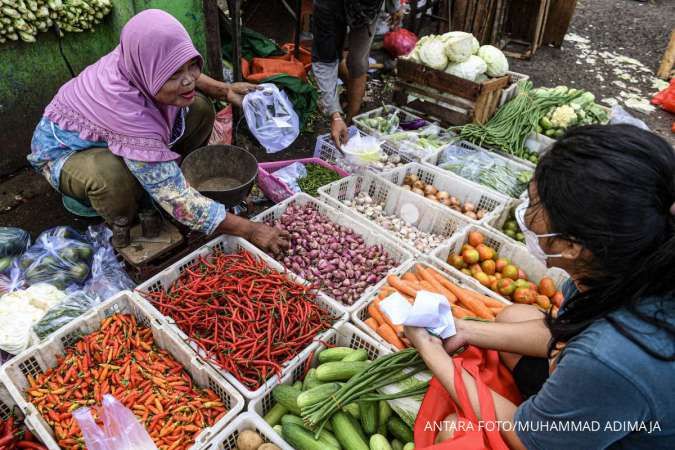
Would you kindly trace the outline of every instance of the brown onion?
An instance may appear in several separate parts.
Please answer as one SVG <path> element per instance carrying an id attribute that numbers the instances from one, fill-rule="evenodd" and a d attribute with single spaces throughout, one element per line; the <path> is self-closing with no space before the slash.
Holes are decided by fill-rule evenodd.
<path id="1" fill-rule="evenodd" d="M 420 195 L 424 195 L 424 191 L 421 189 L 417 188 L 413 188 L 412 191 L 412 192 Z"/>
<path id="2" fill-rule="evenodd" d="M 473 203 L 469 202 L 465 202 L 464 206 L 463 207 L 464 212 L 471 212 L 475 211 L 475 206 Z"/>
<path id="3" fill-rule="evenodd" d="M 438 191 L 436 194 L 437 200 L 438 198 L 441 202 L 444 199 L 448 199 L 449 201 L 450 195 L 448 192 L 444 191 Z"/>
<path id="4" fill-rule="evenodd" d="M 425 193 L 427 196 L 432 195 L 430 196 L 435 196 L 438 191 L 438 190 L 435 186 L 431 185 L 427 185 L 424 189 Z"/>
<path id="5" fill-rule="evenodd" d="M 406 184 L 405 184 L 401 186 L 404 190 L 406 190 L 410 191 L 412 189 L 410 185 Z"/>
<path id="6" fill-rule="evenodd" d="M 414 182 L 413 187 L 414 188 L 415 188 L 423 190 L 426 186 L 427 185 L 423 182 L 419 180 L 418 180 Z"/>
<path id="7" fill-rule="evenodd" d="M 426 195 L 425 197 L 430 200 L 434 201 L 435 202 L 439 202 L 439 200 L 433 195 Z"/>

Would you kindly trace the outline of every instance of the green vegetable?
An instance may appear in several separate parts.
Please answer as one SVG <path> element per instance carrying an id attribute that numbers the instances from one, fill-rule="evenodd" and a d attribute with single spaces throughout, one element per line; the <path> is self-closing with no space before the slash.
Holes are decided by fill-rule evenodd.
<path id="1" fill-rule="evenodd" d="M 350 415 L 356 419 L 360 419 L 361 413 L 359 404 L 355 402 L 348 404 L 343 407 L 342 410 L 349 413 Z"/>
<path id="2" fill-rule="evenodd" d="M 331 397 L 336 392 L 340 389 L 341 385 L 340 383 L 327 383 L 315 387 L 309 390 L 302 392 L 297 398 L 297 404 L 301 409 L 319 402 Z"/>
<path id="3" fill-rule="evenodd" d="M 303 382 L 303 386 L 301 390 L 306 391 L 322 384 L 324 384 L 316 378 L 316 368 L 311 368 L 307 373 Z"/>
<path id="4" fill-rule="evenodd" d="M 362 431 L 355 426 L 355 423 L 348 414 L 338 411 L 332 416 L 331 421 L 336 438 L 345 450 L 369 450 L 369 447 L 366 443 L 366 441 L 362 435 Z"/>
<path id="5" fill-rule="evenodd" d="M 307 171 L 307 176 L 298 179 L 298 185 L 302 191 L 315 197 L 318 197 L 318 189 L 323 186 L 331 183 L 342 178 L 337 172 L 317 164 L 310 164 L 312 163 L 304 165 Z"/>
<path id="6" fill-rule="evenodd" d="M 404 445 L 403 450 L 414 450 L 415 446 L 413 442 L 409 442 Z"/>
<path id="7" fill-rule="evenodd" d="M 359 401 L 360 413 L 360 421 L 364 431 L 367 435 L 371 435 L 377 432 L 378 426 L 379 425 L 378 418 L 378 413 L 379 407 L 378 402 L 374 401 Z"/>
<path id="8" fill-rule="evenodd" d="M 279 385 L 273 389 L 272 393 L 273 397 L 276 402 L 281 404 L 290 412 L 296 415 L 301 416 L 301 410 L 297 403 L 297 399 L 301 392 L 300 390 L 293 387 L 289 385 Z"/>
<path id="9" fill-rule="evenodd" d="M 298 380 L 299 381 L 295 381 L 292 385 L 292 387 L 301 391 L 302 389 L 303 384 L 302 381 Z"/>
<path id="10" fill-rule="evenodd" d="M 327 362 L 341 361 L 347 356 L 357 350 L 347 347 L 332 347 L 334 348 L 329 348 L 322 351 L 318 354 L 318 359 L 320 364 Z"/>
<path id="11" fill-rule="evenodd" d="M 300 426 L 304 428 L 306 426 L 305 425 L 302 419 L 298 416 L 291 414 L 286 414 L 281 418 L 281 422 L 282 426 L 289 425 L 287 424 L 292 424 Z"/>
<path id="12" fill-rule="evenodd" d="M 276 402 L 263 418 L 270 426 L 274 426 L 280 423 L 282 417 L 289 411 L 281 404 Z"/>
<path id="13" fill-rule="evenodd" d="M 366 361 L 368 358 L 368 354 L 366 350 L 361 348 L 346 356 L 342 361 L 345 362 Z"/>
<path id="14" fill-rule="evenodd" d="M 387 440 L 386 437 L 379 434 L 375 434 L 370 437 L 370 450 L 392 450 L 391 446 Z"/>
<path id="15" fill-rule="evenodd" d="M 403 444 L 397 439 L 395 439 L 391 441 L 392 450 L 403 450 Z"/>
<path id="16" fill-rule="evenodd" d="M 340 361 L 338 362 L 329 362 L 322 364 L 317 368 L 316 375 L 320 381 L 346 381 L 358 373 L 366 369 L 370 363 L 366 361 L 360 361 L 346 362 Z"/>
<path id="17" fill-rule="evenodd" d="M 311 432 L 308 431 L 301 426 L 290 423 L 282 426 L 282 437 L 297 450 L 340 450 L 336 447 L 332 447 L 325 442 L 318 439 L 315 439 Z"/>
<path id="18" fill-rule="evenodd" d="M 396 438 L 404 442 L 409 442 L 414 440 L 413 431 L 400 419 L 397 417 L 393 416 L 388 419 L 387 425 L 388 431 Z"/>
<path id="19" fill-rule="evenodd" d="M 392 414 L 392 410 L 389 404 L 386 400 L 380 400 L 378 403 L 378 421 L 379 425 L 383 425 L 385 426 Z"/>

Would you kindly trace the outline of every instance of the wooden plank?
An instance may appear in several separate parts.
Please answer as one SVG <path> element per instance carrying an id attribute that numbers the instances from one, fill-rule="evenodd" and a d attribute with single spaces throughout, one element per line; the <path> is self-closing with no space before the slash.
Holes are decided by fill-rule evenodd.
<path id="1" fill-rule="evenodd" d="M 441 121 L 443 126 L 454 125 L 464 125 L 472 122 L 473 118 L 473 113 L 468 111 L 464 113 L 445 108 L 430 102 L 426 102 L 419 100 L 415 100 L 405 105 L 409 108 L 419 112 L 425 115 L 434 117 Z"/>
<path id="2" fill-rule="evenodd" d="M 219 9 L 216 0 L 203 0 L 203 5 L 206 34 L 206 39 L 207 71 L 209 76 L 219 81 L 223 81 L 222 48 L 221 44 L 219 18 Z"/>
<path id="3" fill-rule="evenodd" d="M 467 9 L 468 5 L 472 0 L 454 0 L 452 6 L 452 11 L 450 28 L 454 31 L 465 31 L 465 25 Z"/>
<path id="4" fill-rule="evenodd" d="M 675 61 L 675 28 L 673 28 L 670 38 L 670 42 L 662 59 L 657 73 L 657 77 L 667 80 L 670 78 L 670 73 L 673 68 Z"/>
<path id="5" fill-rule="evenodd" d="M 575 11 L 577 0 L 552 0 L 545 28 L 542 45 L 552 45 L 559 48 L 563 44 L 564 37 L 568 29 Z"/>
<path id="6" fill-rule="evenodd" d="M 472 100 L 477 98 L 481 90 L 481 85 L 477 83 L 454 76 L 438 70 L 432 69 L 417 63 L 403 59 L 399 59 L 397 63 L 397 71 L 399 79 L 416 84 L 426 85 L 433 88 L 441 90 L 447 90 L 451 93 Z"/>
<path id="7" fill-rule="evenodd" d="M 483 21 L 484 17 L 488 12 L 487 8 L 489 1 L 487 0 L 477 0 L 475 3 L 475 11 L 472 22 L 471 27 L 471 31 L 478 40 L 482 42 L 482 36 L 480 35 L 481 29 L 481 25 Z"/>

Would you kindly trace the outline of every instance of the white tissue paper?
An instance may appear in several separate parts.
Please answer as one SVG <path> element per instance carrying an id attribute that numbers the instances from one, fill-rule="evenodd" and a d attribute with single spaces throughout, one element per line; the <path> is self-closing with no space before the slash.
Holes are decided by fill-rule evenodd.
<path id="1" fill-rule="evenodd" d="M 392 294 L 382 301 L 379 305 L 383 314 L 386 314 L 393 324 L 406 326 L 423 327 L 432 334 L 442 339 L 448 338 L 456 334 L 456 331 L 450 305 L 445 296 L 425 291 L 419 291 L 412 306 L 401 294 L 397 293 Z"/>

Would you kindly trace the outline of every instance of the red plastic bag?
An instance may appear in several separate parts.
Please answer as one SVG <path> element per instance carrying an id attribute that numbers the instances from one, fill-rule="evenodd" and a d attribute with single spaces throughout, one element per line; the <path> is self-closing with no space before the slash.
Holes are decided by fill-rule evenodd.
<path id="1" fill-rule="evenodd" d="M 394 58 L 407 55 L 413 50 L 417 42 L 418 38 L 415 34 L 404 28 L 399 28 L 385 34 L 383 44 L 384 49 Z"/>
<path id="2" fill-rule="evenodd" d="M 227 107 L 217 112 L 215 119 L 211 136 L 208 143 L 210 145 L 226 144 L 228 145 L 232 143 L 232 105 L 228 105 Z"/>
<path id="3" fill-rule="evenodd" d="M 456 405 L 451 396 L 436 378 L 432 379 L 427 393 L 424 398 L 414 426 L 415 448 L 430 450 L 471 450 L 478 449 L 509 450 L 496 425 L 496 415 L 490 390 L 494 391 L 517 405 L 521 403 L 520 395 L 510 372 L 500 361 L 498 352 L 469 346 L 467 350 L 453 358 L 455 374 L 455 385 L 461 405 Z M 491 423 L 495 426 L 480 426 L 477 416 L 473 410 L 461 375 L 462 369 L 470 373 L 476 381 L 480 405 L 481 420 L 485 424 Z M 457 414 L 457 421 L 463 425 L 458 426 L 451 439 L 435 444 L 439 429 L 438 424 L 442 424 L 445 418 L 452 413 Z"/>
<path id="4" fill-rule="evenodd" d="M 665 89 L 661 91 L 654 96 L 651 101 L 654 104 L 659 106 L 663 109 L 672 113 L 675 113 L 675 77 L 670 82 L 669 86 Z"/>

